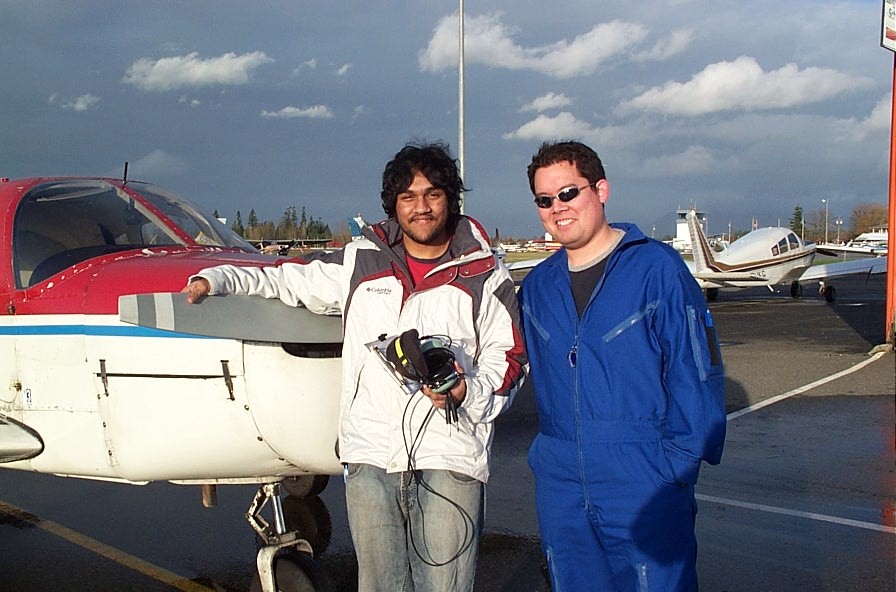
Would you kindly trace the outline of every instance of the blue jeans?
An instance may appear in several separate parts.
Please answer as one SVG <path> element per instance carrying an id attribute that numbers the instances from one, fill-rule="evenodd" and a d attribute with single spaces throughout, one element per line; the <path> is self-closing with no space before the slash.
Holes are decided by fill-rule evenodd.
<path id="1" fill-rule="evenodd" d="M 348 519 L 359 568 L 358 592 L 472 592 L 483 521 L 485 484 L 471 477 L 448 470 L 421 470 L 392 473 L 367 464 L 349 464 L 347 468 L 346 493 Z"/>

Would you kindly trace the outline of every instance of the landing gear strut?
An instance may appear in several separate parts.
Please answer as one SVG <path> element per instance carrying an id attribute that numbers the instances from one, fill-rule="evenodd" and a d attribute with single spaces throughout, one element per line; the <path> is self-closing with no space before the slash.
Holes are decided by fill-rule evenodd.
<path id="1" fill-rule="evenodd" d="M 280 494 L 280 483 L 268 483 L 261 486 L 257 492 L 245 516 L 248 521 L 264 543 L 256 556 L 257 572 L 250 589 L 254 592 L 330 592 L 332 588 L 321 567 L 314 559 L 311 545 L 296 532 L 286 532 L 285 522 Z M 271 507 L 273 524 L 267 522 L 261 515 L 261 511 L 269 502 Z"/>

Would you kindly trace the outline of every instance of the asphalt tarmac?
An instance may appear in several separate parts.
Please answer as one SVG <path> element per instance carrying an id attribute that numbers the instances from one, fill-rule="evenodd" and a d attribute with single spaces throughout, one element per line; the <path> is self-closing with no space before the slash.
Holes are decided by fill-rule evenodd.
<path id="1" fill-rule="evenodd" d="M 807 286 L 801 301 L 761 289 L 721 294 L 711 307 L 721 340 L 726 369 L 728 433 L 722 464 L 703 469 L 697 488 L 700 590 L 713 592 L 896 591 L 896 453 L 894 447 L 896 368 L 893 352 L 869 357 L 869 351 L 884 340 L 884 280 L 881 276 L 837 281 L 837 301 L 829 306 Z M 232 592 L 248 590 L 256 549 L 255 535 L 243 518 L 256 488 L 247 486 L 219 486 L 217 508 L 203 508 L 198 488 L 162 483 L 130 486 L 2 470 L 0 482 L 0 591 L 97 590 Z M 498 421 L 476 591 L 547 592 L 526 452 L 538 425 L 532 393 L 522 391 L 511 410 Z M 336 592 L 354 592 L 356 571 L 345 515 L 342 481 L 334 477 L 322 496 L 304 500 L 285 498 L 288 523 L 304 528 Z"/>

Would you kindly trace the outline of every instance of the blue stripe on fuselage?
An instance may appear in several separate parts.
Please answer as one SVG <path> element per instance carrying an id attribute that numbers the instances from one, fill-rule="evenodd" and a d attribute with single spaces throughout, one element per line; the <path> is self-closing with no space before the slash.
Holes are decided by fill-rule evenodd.
<path id="1" fill-rule="evenodd" d="M 146 337 L 215 339 L 211 337 L 138 326 L 69 325 L 65 324 L 58 325 L 6 325 L 0 326 L 0 335 L 31 336 L 72 335 L 119 337 Z"/>

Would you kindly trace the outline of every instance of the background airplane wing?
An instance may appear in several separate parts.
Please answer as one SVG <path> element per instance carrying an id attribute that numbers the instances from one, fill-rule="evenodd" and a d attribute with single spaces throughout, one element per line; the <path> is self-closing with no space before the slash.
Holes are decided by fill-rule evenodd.
<path id="1" fill-rule="evenodd" d="M 881 246 L 876 247 L 872 246 L 859 246 L 837 245 L 830 245 L 825 244 L 816 246 L 817 252 L 830 256 L 838 257 L 844 254 L 864 255 L 870 257 L 875 257 L 887 254 L 887 246 Z"/>
<path id="2" fill-rule="evenodd" d="M 887 264 L 887 256 L 881 257 L 867 258 L 844 261 L 833 263 L 816 265 L 809 268 L 798 278 L 801 281 L 819 280 L 829 278 L 861 273 L 872 274 L 886 273 Z"/>
<path id="3" fill-rule="evenodd" d="M 745 282 L 768 283 L 768 278 L 760 275 L 746 272 L 700 272 L 694 274 L 695 278 L 703 280 L 723 283 L 730 282 Z"/>
<path id="4" fill-rule="evenodd" d="M 546 260 L 546 258 L 537 258 L 539 259 L 534 259 L 518 261 L 506 264 L 507 269 L 510 271 L 524 270 L 533 268 L 540 263 Z"/>

